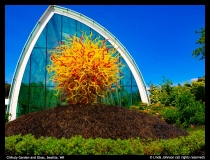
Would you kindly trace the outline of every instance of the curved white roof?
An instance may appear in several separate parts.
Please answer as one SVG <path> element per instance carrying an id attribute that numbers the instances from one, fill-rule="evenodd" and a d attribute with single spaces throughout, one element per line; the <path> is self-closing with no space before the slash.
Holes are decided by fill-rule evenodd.
<path id="1" fill-rule="evenodd" d="M 53 5 L 50 5 L 48 8 L 39 20 L 29 36 L 27 41 L 23 49 L 14 73 L 12 84 L 9 97 L 9 104 L 7 112 L 11 113 L 12 115 L 11 120 L 14 120 L 16 117 L 16 111 L 18 99 L 21 83 L 26 66 L 27 63 L 34 46 L 43 30 L 46 25 L 51 18 L 55 13 L 58 14 L 66 16 L 76 20 L 90 27 L 96 31 L 109 41 L 117 50 L 124 59 L 129 67 L 134 77 L 136 82 L 139 89 L 140 95 L 142 102 L 149 104 L 149 100 L 146 89 L 145 83 L 142 76 L 140 71 L 137 66 L 135 62 L 129 53 L 123 45 L 119 42 L 117 38 L 112 35 L 107 29 L 103 27 L 93 20 L 79 13 L 66 8 L 61 7 Z"/>

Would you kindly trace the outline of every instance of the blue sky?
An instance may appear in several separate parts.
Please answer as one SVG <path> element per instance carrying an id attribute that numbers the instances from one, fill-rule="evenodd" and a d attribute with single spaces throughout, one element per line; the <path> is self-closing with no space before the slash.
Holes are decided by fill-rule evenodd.
<path id="1" fill-rule="evenodd" d="M 191 79 L 201 77 L 205 75 L 205 61 L 200 61 L 196 58 L 192 58 L 192 51 L 199 47 L 196 42 L 200 35 L 195 33 L 195 30 L 200 30 L 200 28 L 205 26 L 205 5 L 62 5 L 56 4 L 58 5 L 78 12 L 94 20 L 104 27 L 117 38 L 126 48 L 134 59 L 142 74 L 146 85 L 151 81 L 153 84 L 157 85 L 161 84 L 164 76 L 175 84 L 179 83 L 190 82 Z M 28 37 L 35 25 L 48 7 L 48 5 L 6 5 L 5 8 L 5 80 L 9 83 L 11 83 L 16 66 L 24 45 L 27 41 Z"/>

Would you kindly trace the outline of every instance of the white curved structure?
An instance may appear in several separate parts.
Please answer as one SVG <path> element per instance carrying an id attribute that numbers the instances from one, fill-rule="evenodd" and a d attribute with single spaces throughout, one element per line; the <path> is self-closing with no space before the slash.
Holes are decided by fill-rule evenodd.
<path id="1" fill-rule="evenodd" d="M 11 113 L 12 115 L 11 120 L 14 120 L 16 117 L 16 111 L 18 99 L 21 83 L 25 69 L 31 53 L 38 39 L 44 28 L 53 15 L 56 14 L 62 15 L 68 17 L 69 17 L 82 23 L 88 26 L 96 31 L 109 41 L 117 50 L 121 55 L 124 59 L 129 67 L 134 77 L 137 84 L 142 102 L 149 104 L 149 100 L 146 89 L 145 83 L 142 76 L 140 71 L 137 66 L 135 62 L 129 53 L 123 45 L 118 41 L 116 37 L 115 37 L 103 27 L 94 21 L 87 17 L 81 14 L 71 10 L 64 8 L 58 6 L 50 5 L 40 19 L 31 33 L 22 51 L 22 53 L 20 57 L 14 74 L 11 88 L 9 98 L 9 103 L 7 112 Z"/>

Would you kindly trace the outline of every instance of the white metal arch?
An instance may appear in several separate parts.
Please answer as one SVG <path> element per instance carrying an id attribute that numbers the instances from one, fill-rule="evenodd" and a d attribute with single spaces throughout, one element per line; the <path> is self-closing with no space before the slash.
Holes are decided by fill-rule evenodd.
<path id="1" fill-rule="evenodd" d="M 50 5 L 48 8 L 39 20 L 38 22 L 32 31 L 22 51 L 22 53 L 18 61 L 13 77 L 12 84 L 9 96 L 9 103 L 8 107 L 7 112 L 11 113 L 12 115 L 10 120 L 14 120 L 16 117 L 16 111 L 19 93 L 22 79 L 28 60 L 33 49 L 35 44 L 44 28 L 54 13 L 66 16 L 76 20 L 90 27 L 95 30 L 110 42 L 117 50 L 124 59 L 128 65 L 136 81 L 137 85 L 139 89 L 140 95 L 142 102 L 149 104 L 150 104 L 146 89 L 145 83 L 142 76 L 140 71 L 137 66 L 135 62 L 129 53 L 123 45 L 118 41 L 116 37 L 115 37 L 103 27 L 96 22 L 89 18 L 83 15 L 72 10 L 53 5 Z"/>

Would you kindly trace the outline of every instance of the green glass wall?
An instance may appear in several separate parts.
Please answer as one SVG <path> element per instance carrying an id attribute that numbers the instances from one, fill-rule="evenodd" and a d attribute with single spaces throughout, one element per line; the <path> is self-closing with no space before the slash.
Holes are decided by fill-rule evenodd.
<path id="1" fill-rule="evenodd" d="M 101 35 L 91 28 L 82 23 L 68 17 L 56 14 L 55 13 L 47 24 L 38 39 L 33 49 L 27 64 L 23 77 L 20 89 L 18 100 L 17 113 L 17 117 L 21 115 L 40 110 L 53 107 L 60 105 L 65 105 L 65 101 L 61 101 L 61 95 L 55 95 L 56 93 L 54 89 L 55 85 L 52 81 L 49 81 L 50 76 L 47 72 L 46 67 L 49 63 L 51 63 L 49 58 L 51 54 L 48 52 L 58 46 L 60 41 L 70 34 L 73 35 L 77 32 L 77 36 L 81 36 L 80 30 L 93 33 L 93 38 L 99 36 L 104 39 Z M 121 106 L 128 107 L 132 105 L 137 105 L 141 100 L 138 88 L 134 78 L 128 66 L 122 57 L 120 57 L 120 61 L 125 64 L 125 66 L 122 71 L 124 77 L 119 83 L 123 87 L 116 90 L 108 96 L 100 100 L 101 101 L 106 104 L 111 104 Z"/>

